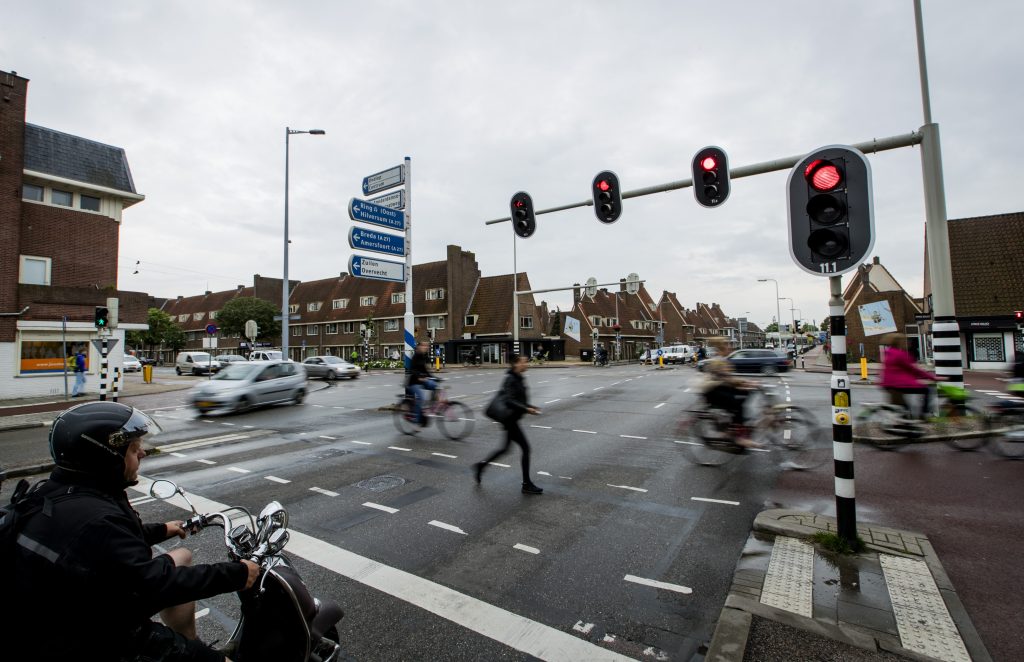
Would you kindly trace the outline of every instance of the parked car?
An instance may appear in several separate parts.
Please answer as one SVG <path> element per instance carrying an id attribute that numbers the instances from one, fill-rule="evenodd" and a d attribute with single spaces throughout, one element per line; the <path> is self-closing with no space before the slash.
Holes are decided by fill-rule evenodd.
<path id="1" fill-rule="evenodd" d="M 792 364 L 791 360 L 786 356 L 775 350 L 761 349 L 741 349 L 733 352 L 726 357 L 736 372 L 751 372 L 769 375 L 788 371 Z M 698 370 L 704 371 L 708 359 L 698 362 Z"/>
<path id="2" fill-rule="evenodd" d="M 303 361 L 303 365 L 306 369 L 309 378 L 323 378 L 331 381 L 342 378 L 355 379 L 360 376 L 361 368 L 338 357 L 329 355 L 309 357 Z"/>
<path id="3" fill-rule="evenodd" d="M 148 365 L 155 365 L 158 363 L 157 359 L 149 357 L 143 356 L 137 356 L 138 359 L 143 366 Z"/>
<path id="4" fill-rule="evenodd" d="M 178 375 L 185 373 L 196 375 L 215 373 L 220 369 L 220 363 L 214 360 L 208 352 L 187 351 L 178 353 L 175 363 L 175 370 Z"/>
<path id="5" fill-rule="evenodd" d="M 251 361 L 231 363 L 209 380 L 196 385 L 187 394 L 187 401 L 202 414 L 214 412 L 244 411 L 253 408 L 281 403 L 302 404 L 307 391 L 307 374 L 302 364 L 286 361 Z"/>
<path id="6" fill-rule="evenodd" d="M 242 362 L 247 361 L 246 357 L 235 354 L 222 354 L 214 356 L 214 360 L 219 362 L 222 368 L 231 363 L 236 362 Z"/>
<path id="7" fill-rule="evenodd" d="M 140 372 L 142 369 L 142 364 L 139 359 L 131 355 L 124 355 L 122 362 L 122 369 L 126 372 Z"/>

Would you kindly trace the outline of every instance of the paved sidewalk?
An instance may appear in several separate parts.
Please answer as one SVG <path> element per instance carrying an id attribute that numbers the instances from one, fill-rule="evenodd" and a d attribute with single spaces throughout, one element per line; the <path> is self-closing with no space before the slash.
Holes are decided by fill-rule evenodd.
<path id="1" fill-rule="evenodd" d="M 751 535 L 737 564 L 732 585 L 706 657 L 709 662 L 739 662 L 745 660 L 785 660 L 795 662 L 825 660 L 942 660 L 950 662 L 983 662 L 991 659 L 926 535 L 862 523 L 857 530 L 867 549 L 856 555 L 838 555 L 813 544 L 808 538 L 818 532 L 837 532 L 835 519 L 807 512 L 777 509 L 763 511 L 756 517 Z"/>

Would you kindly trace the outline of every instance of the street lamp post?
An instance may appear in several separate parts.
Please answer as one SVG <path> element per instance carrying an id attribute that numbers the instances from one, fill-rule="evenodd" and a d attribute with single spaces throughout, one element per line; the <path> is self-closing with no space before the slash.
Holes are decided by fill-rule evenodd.
<path id="1" fill-rule="evenodd" d="M 782 340 L 781 331 L 781 311 L 778 302 L 779 301 L 778 280 L 771 278 L 762 278 L 757 280 L 760 282 L 765 282 L 772 281 L 775 285 L 776 292 L 777 314 L 776 320 L 779 337 L 779 343 L 781 344 Z"/>
<path id="2" fill-rule="evenodd" d="M 324 135 L 325 131 L 321 129 L 301 130 L 293 130 L 286 126 L 285 194 L 284 203 L 284 234 L 283 267 L 282 302 L 281 317 L 282 339 L 282 359 L 289 359 L 289 300 L 290 296 L 289 279 L 289 153 L 290 135 L 298 134 Z"/>
<path id="3" fill-rule="evenodd" d="M 789 297 L 780 297 L 779 300 L 787 300 L 790 302 L 791 320 L 791 338 L 793 342 L 795 351 L 796 340 L 795 333 L 795 317 L 792 316 L 795 310 L 794 305 L 793 299 Z"/>

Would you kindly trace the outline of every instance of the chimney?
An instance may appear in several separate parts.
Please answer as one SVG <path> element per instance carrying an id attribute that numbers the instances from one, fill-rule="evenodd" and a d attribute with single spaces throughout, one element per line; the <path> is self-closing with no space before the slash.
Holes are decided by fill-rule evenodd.
<path id="1" fill-rule="evenodd" d="M 212 294 L 212 291 L 207 290 L 206 292 L 205 290 L 205 295 L 203 296 L 208 296 Z"/>
<path id="2" fill-rule="evenodd" d="M 620 278 L 620 292 L 626 292 L 626 279 L 624 278 Z"/>
<path id="3" fill-rule="evenodd" d="M 573 296 L 574 304 L 580 301 L 581 291 L 579 282 L 573 284 Z"/>
<path id="4" fill-rule="evenodd" d="M 878 265 L 880 264 L 880 260 L 878 256 L 874 256 L 873 259 L 873 264 Z"/>
<path id="5" fill-rule="evenodd" d="M 240 284 L 240 285 L 237 286 L 237 290 L 241 290 L 244 289 L 245 286 Z"/>

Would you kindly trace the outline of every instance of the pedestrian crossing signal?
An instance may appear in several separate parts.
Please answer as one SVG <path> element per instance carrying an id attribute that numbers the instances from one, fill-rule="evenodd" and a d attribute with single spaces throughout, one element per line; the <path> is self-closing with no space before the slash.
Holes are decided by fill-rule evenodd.
<path id="1" fill-rule="evenodd" d="M 107 328 L 109 325 L 109 311 L 107 307 L 96 306 L 95 309 L 94 323 L 97 328 Z"/>

